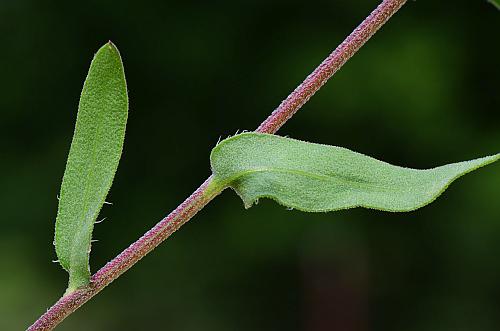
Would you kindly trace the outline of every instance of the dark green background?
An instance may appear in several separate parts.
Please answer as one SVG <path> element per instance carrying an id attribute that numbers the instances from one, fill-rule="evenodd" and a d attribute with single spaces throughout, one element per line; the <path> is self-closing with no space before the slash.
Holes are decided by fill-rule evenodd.
<path id="1" fill-rule="evenodd" d="M 118 45 L 124 60 L 130 95 L 130 114 L 124 153 L 109 199 L 113 203 L 101 212 L 106 221 L 96 226 L 91 261 L 93 272 L 121 251 L 175 207 L 210 174 L 208 155 L 220 136 L 225 137 L 242 129 L 253 130 L 287 95 L 375 6 L 379 1 L 204 1 L 62 1 L 0 0 L 0 262 L 0 330 L 20 330 L 29 325 L 64 292 L 67 274 L 50 260 L 56 259 L 52 243 L 58 193 L 75 119 L 79 94 L 93 53 L 109 39 Z M 235 194 L 226 191 L 165 243 L 62 324 L 58 330 L 437 330 L 499 330 L 500 322 L 500 164 L 492 165 L 457 181 L 438 201 L 416 212 L 396 214 L 359 209 L 325 214 L 309 214 L 288 210 L 267 200 L 246 211 Z M 500 68 L 500 13 L 484 1 L 421 1 L 411 1 L 278 133 L 305 140 L 344 146 L 398 165 L 425 168 L 500 152 Z"/>

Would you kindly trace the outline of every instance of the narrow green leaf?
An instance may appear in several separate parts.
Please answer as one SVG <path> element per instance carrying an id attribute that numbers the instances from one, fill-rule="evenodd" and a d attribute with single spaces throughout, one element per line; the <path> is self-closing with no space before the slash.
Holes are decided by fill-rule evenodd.
<path id="1" fill-rule="evenodd" d="M 285 206 L 308 212 L 321 212 L 358 207 L 362 207 L 395 212 L 410 211 L 421 207 L 431 202 L 439 196 L 452 181 L 465 174 L 480 167 L 496 161 L 500 158 L 500 154 L 468 161 L 451 164 L 427 170 L 418 170 L 395 166 L 343 148 L 310 143 L 268 134 L 252 133 L 245 133 L 224 140 L 213 149 L 211 155 L 211 164 L 215 180 L 220 186 L 230 186 L 239 194 L 247 208 L 257 202 L 259 198 L 270 198 Z"/>
<path id="2" fill-rule="evenodd" d="M 90 276 L 89 257 L 92 233 L 95 221 L 111 186 L 119 161 L 123 147 L 128 110 L 128 98 L 124 71 L 120 55 L 116 47 L 110 42 L 98 50 L 92 62 L 81 94 L 74 134 L 61 187 L 55 234 L 55 247 L 60 264 L 69 274 L 68 293 L 89 283 Z"/>

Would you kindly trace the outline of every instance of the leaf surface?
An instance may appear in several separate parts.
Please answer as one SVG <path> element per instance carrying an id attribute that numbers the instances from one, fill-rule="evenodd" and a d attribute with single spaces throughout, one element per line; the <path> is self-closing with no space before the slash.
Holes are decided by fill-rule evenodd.
<path id="1" fill-rule="evenodd" d="M 211 155 L 211 165 L 215 180 L 222 186 L 230 186 L 239 194 L 247 208 L 257 202 L 259 198 L 270 198 L 285 206 L 308 212 L 323 212 L 358 207 L 362 207 L 397 212 L 410 211 L 421 207 L 435 200 L 448 186 L 452 181 L 469 172 L 500 159 L 499 154 L 468 161 L 450 164 L 428 170 L 419 170 L 395 166 L 344 148 L 305 142 L 273 135 L 257 133 L 245 133 L 224 140 L 213 149 Z"/>
<path id="2" fill-rule="evenodd" d="M 123 148 L 128 111 L 128 98 L 124 71 L 120 55 L 116 47 L 110 42 L 98 50 L 93 59 L 81 93 L 75 129 L 63 178 L 60 194 L 54 241 L 57 255 L 60 263 L 69 274 L 68 293 L 89 283 L 90 278 L 89 255 L 91 247 L 91 240 L 94 223 L 104 203 L 115 174 Z"/>

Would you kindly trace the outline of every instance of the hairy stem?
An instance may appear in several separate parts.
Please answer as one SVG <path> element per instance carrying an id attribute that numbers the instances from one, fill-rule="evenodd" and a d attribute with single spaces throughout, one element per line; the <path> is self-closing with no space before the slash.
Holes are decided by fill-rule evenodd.
<path id="1" fill-rule="evenodd" d="M 407 0 L 385 0 L 323 61 L 306 79 L 302 82 L 256 130 L 257 132 L 268 133 L 274 133 L 304 105 L 361 47 L 387 22 L 390 17 L 400 9 Z"/>
<path id="2" fill-rule="evenodd" d="M 116 257 L 109 262 L 92 276 L 90 284 L 64 296 L 58 301 L 29 328 L 30 331 L 52 330 L 64 319 L 126 271 L 156 247 L 190 219 L 224 189 L 214 183 L 211 175 L 199 188 L 172 212 Z M 274 133 L 305 104 L 314 93 L 360 49 L 367 40 L 404 4 L 407 0 L 385 0 L 311 73 L 258 128 L 256 132 Z"/>

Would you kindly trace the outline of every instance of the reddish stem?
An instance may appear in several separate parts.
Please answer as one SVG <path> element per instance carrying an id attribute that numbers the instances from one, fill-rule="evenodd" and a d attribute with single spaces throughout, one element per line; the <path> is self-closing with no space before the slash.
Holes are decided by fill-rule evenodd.
<path id="1" fill-rule="evenodd" d="M 31 331 L 52 330 L 65 318 L 103 289 L 156 247 L 190 219 L 209 202 L 223 190 L 213 185 L 213 179 L 211 175 L 199 188 L 171 213 L 157 224 L 139 239 L 94 274 L 89 285 L 64 296 L 60 299 L 27 330 Z M 314 71 L 279 106 L 258 128 L 256 132 L 274 133 L 290 118 L 294 115 L 309 98 L 351 57 L 373 35 L 407 0 L 384 0 Z"/>
<path id="2" fill-rule="evenodd" d="M 274 133 L 304 105 L 361 47 L 387 22 L 390 17 L 400 9 L 407 0 L 385 0 L 323 61 L 306 79 L 302 82 L 256 130 L 257 132 L 270 133 Z"/>

